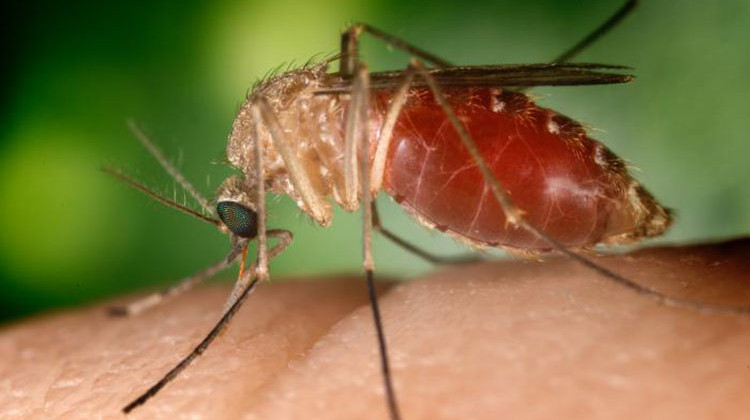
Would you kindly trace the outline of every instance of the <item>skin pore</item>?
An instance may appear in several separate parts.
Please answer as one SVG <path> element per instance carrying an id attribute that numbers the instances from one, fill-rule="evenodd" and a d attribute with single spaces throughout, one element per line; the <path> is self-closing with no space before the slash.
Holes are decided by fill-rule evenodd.
<path id="1" fill-rule="evenodd" d="M 703 314 L 687 309 L 664 306 L 604 280 L 569 260 L 551 257 L 543 263 L 507 260 L 444 268 L 406 282 L 381 283 L 380 298 L 399 404 L 404 418 L 540 419 L 545 418 L 734 418 L 750 409 L 750 316 Z M 206 353 L 157 396 L 128 416 L 135 419 L 224 418 L 271 419 L 308 418 L 387 419 L 372 320 L 362 279 L 352 276 L 272 282 L 260 286 L 231 324 Z M 81 309 L 44 315 L 3 327 L 0 331 L 0 418 L 124 418 L 119 409 L 164 374 L 199 341 L 217 319 L 230 286 L 206 285 L 130 319 L 108 318 L 106 307 L 134 299 L 130 297 Z M 750 237 L 716 244 L 647 248 L 626 255 L 595 258 L 598 262 L 630 278 L 672 296 L 731 306 L 750 306 Z"/>

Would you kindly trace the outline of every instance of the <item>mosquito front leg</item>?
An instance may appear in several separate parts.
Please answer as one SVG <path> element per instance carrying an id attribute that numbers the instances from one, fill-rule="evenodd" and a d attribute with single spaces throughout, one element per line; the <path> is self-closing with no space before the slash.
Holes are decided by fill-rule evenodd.
<path id="1" fill-rule="evenodd" d="M 200 344 L 193 349 L 189 355 L 184 358 L 155 384 L 150 388 L 122 409 L 123 413 L 127 414 L 153 397 L 170 382 L 174 379 L 198 357 L 205 351 L 236 314 L 248 296 L 255 288 L 259 282 L 259 278 L 250 279 L 250 273 L 249 271 L 244 274 L 247 280 L 248 285 L 239 297 L 229 309 L 225 311 L 221 318 L 201 342 Z"/>
<path id="2" fill-rule="evenodd" d="M 262 281 L 267 279 L 269 275 L 268 266 L 268 259 L 265 198 L 265 174 L 263 146 L 260 134 L 264 123 L 268 124 L 264 118 L 261 108 L 266 104 L 261 98 L 255 100 L 251 108 L 252 126 L 251 139 L 254 143 L 255 157 L 255 176 L 257 196 L 256 195 L 257 229 L 258 252 L 254 277 Z M 231 293 L 225 304 L 225 312 L 232 306 L 247 287 L 250 277 L 243 276 L 245 264 L 246 247 L 243 251 L 243 259 L 239 276 Z M 284 147 L 288 147 L 283 137 L 279 137 L 278 142 Z M 286 236 L 282 235 L 282 244 Z M 274 135 L 283 136 L 280 132 Z M 273 137 L 275 130 L 271 130 Z M 279 231 L 285 233 L 289 232 Z"/>
<path id="3" fill-rule="evenodd" d="M 261 281 L 267 280 L 269 276 L 268 261 L 268 251 L 266 221 L 265 190 L 265 177 L 264 154 L 262 148 L 262 142 L 259 134 L 263 121 L 260 109 L 256 106 L 251 109 L 254 122 L 255 130 L 254 136 L 255 146 L 255 165 L 256 170 L 255 179 L 257 183 L 256 211 L 258 216 L 257 244 L 257 259 L 256 278 Z"/>
<path id="4" fill-rule="evenodd" d="M 117 316 L 134 316 L 139 314 L 146 310 L 158 305 L 167 300 L 182 294 L 188 291 L 205 280 L 212 277 L 235 262 L 239 253 L 233 251 L 229 256 L 200 272 L 180 280 L 175 284 L 169 288 L 161 292 L 152 294 L 143 298 L 123 306 L 119 306 L 110 308 L 110 314 Z"/>
<path id="5" fill-rule="evenodd" d="M 278 255 L 291 243 L 292 237 L 290 232 L 283 230 L 270 230 L 266 233 L 265 224 L 265 214 L 264 207 L 259 207 L 258 216 L 258 265 L 251 265 L 247 270 L 242 270 L 236 284 L 243 286 L 236 298 L 230 297 L 231 304 L 224 310 L 223 315 L 202 341 L 184 358 L 155 384 L 145 392 L 123 408 L 123 412 L 127 414 L 150 399 L 175 378 L 209 347 L 236 314 L 247 298 L 261 280 L 268 278 L 268 261 Z M 247 241 L 240 241 L 227 259 L 235 260 L 240 252 L 244 259 Z M 267 236 L 276 237 L 281 241 L 270 250 L 267 250 Z M 258 206 L 264 206 L 265 200 L 260 198 Z M 262 192 L 264 187 L 260 187 Z"/>
<path id="6" fill-rule="evenodd" d="M 238 283 L 245 284 L 246 286 L 228 309 L 224 311 L 223 315 L 202 341 L 193 350 L 154 385 L 122 409 L 126 414 L 143 404 L 155 395 L 170 382 L 174 379 L 198 357 L 205 351 L 236 314 L 242 305 L 258 284 L 261 278 L 258 274 L 254 265 L 242 272 L 242 278 L 238 279 Z M 278 255 L 290 244 L 292 237 L 290 232 L 282 230 L 269 230 L 266 235 L 279 238 L 280 242 L 276 245 L 263 256 L 266 260 L 271 259 Z"/>
<path id="7" fill-rule="evenodd" d="M 227 311 L 236 301 L 246 288 L 251 278 L 255 278 L 256 274 L 256 265 L 254 264 L 247 266 L 243 264 L 232 291 L 227 300 L 224 307 L 224 311 Z M 272 238 L 278 239 L 279 243 L 273 247 L 268 252 L 268 261 L 274 258 L 290 245 L 293 239 L 293 234 L 289 231 L 281 229 L 272 229 L 267 231 L 266 236 Z M 242 251 L 242 255 L 243 261 L 246 256 L 246 246 Z M 248 275 L 244 275 L 247 271 Z"/>

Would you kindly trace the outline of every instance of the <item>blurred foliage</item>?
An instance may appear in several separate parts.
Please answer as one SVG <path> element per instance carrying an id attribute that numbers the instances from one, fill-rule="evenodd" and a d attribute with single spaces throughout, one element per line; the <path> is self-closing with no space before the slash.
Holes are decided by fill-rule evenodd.
<path id="1" fill-rule="evenodd" d="M 339 32 L 349 22 L 363 20 L 461 64 L 544 62 L 577 41 L 621 5 L 619 1 L 433 1 L 429 2 L 317 0 L 313 2 L 290 0 L 185 2 L 58 2 L 44 1 L 3 6 L 4 53 L 0 126 L 0 319 L 8 319 L 51 307 L 76 304 L 143 287 L 169 283 L 221 258 L 228 249 L 228 239 L 211 228 L 153 202 L 99 172 L 102 163 L 118 166 L 170 196 L 184 196 L 126 130 L 125 119 L 135 117 L 198 187 L 210 194 L 230 171 L 222 162 L 225 139 L 237 108 L 253 81 L 282 62 L 303 62 L 315 54 L 335 52 Z M 691 241 L 738 235 L 750 231 L 747 120 L 750 110 L 750 4 L 746 1 L 683 2 L 648 0 L 620 27 L 581 55 L 579 61 L 633 65 L 637 81 L 629 86 L 536 89 L 540 102 L 590 125 L 600 139 L 641 170 L 636 174 L 665 204 L 677 210 L 677 224 L 664 241 Z M 283 276 L 359 270 L 360 253 L 359 216 L 338 213 L 330 230 L 313 226 L 286 198 L 271 199 L 271 226 L 289 228 L 297 234 L 294 245 L 272 265 L 274 274 Z M 438 253 L 461 252 L 449 239 L 425 231 L 384 198 L 386 224 Z M 378 239 L 375 250 L 380 272 L 400 276 L 423 271 L 429 267 Z M 408 57 L 366 39 L 363 55 L 374 69 L 402 68 Z"/>

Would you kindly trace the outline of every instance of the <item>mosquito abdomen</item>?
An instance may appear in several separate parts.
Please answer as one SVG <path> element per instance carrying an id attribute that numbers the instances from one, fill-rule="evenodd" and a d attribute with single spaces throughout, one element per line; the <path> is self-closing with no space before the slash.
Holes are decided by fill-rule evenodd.
<path id="1" fill-rule="evenodd" d="M 473 137 L 489 167 L 531 223 L 568 247 L 586 247 L 601 243 L 625 243 L 664 233 L 670 222 L 669 213 L 636 181 L 630 177 L 623 162 L 602 144 L 588 137 L 580 124 L 551 110 L 538 107 L 523 93 L 482 88 L 446 89 L 450 103 Z M 398 202 L 423 222 L 476 244 L 531 250 L 547 249 L 548 245 L 523 229 L 507 224 L 504 214 L 449 121 L 429 91 L 420 88 L 412 90 L 396 125 L 385 171 L 384 188 Z M 375 107 L 384 108 L 388 97 L 387 92 L 380 92 Z"/>

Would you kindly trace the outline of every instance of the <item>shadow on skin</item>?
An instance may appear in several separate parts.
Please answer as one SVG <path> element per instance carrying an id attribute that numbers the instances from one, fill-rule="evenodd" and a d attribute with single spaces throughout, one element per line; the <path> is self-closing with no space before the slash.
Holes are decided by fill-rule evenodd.
<path id="1" fill-rule="evenodd" d="M 610 283 L 570 261 L 553 259 L 543 264 L 518 261 L 500 261 L 440 270 L 396 286 L 382 285 L 381 301 L 397 391 L 404 419 L 436 418 L 734 418 L 750 409 L 750 316 L 707 315 L 680 308 L 666 307 Z M 284 419 L 290 418 L 387 419 L 379 369 L 375 337 L 363 282 L 356 277 L 312 281 L 278 282 L 262 285 L 212 347 L 159 395 L 129 416 L 138 419 L 217 418 Z M 131 319 L 110 319 L 105 312 L 110 303 L 76 311 L 47 315 L 6 327 L 0 333 L 0 418 L 122 418 L 119 409 L 157 380 L 200 340 L 217 318 L 230 286 L 205 286 Z M 598 258 L 601 263 L 637 281 L 674 296 L 730 305 L 750 305 L 750 242 L 750 238 L 720 244 L 646 249 L 623 256 Z"/>

